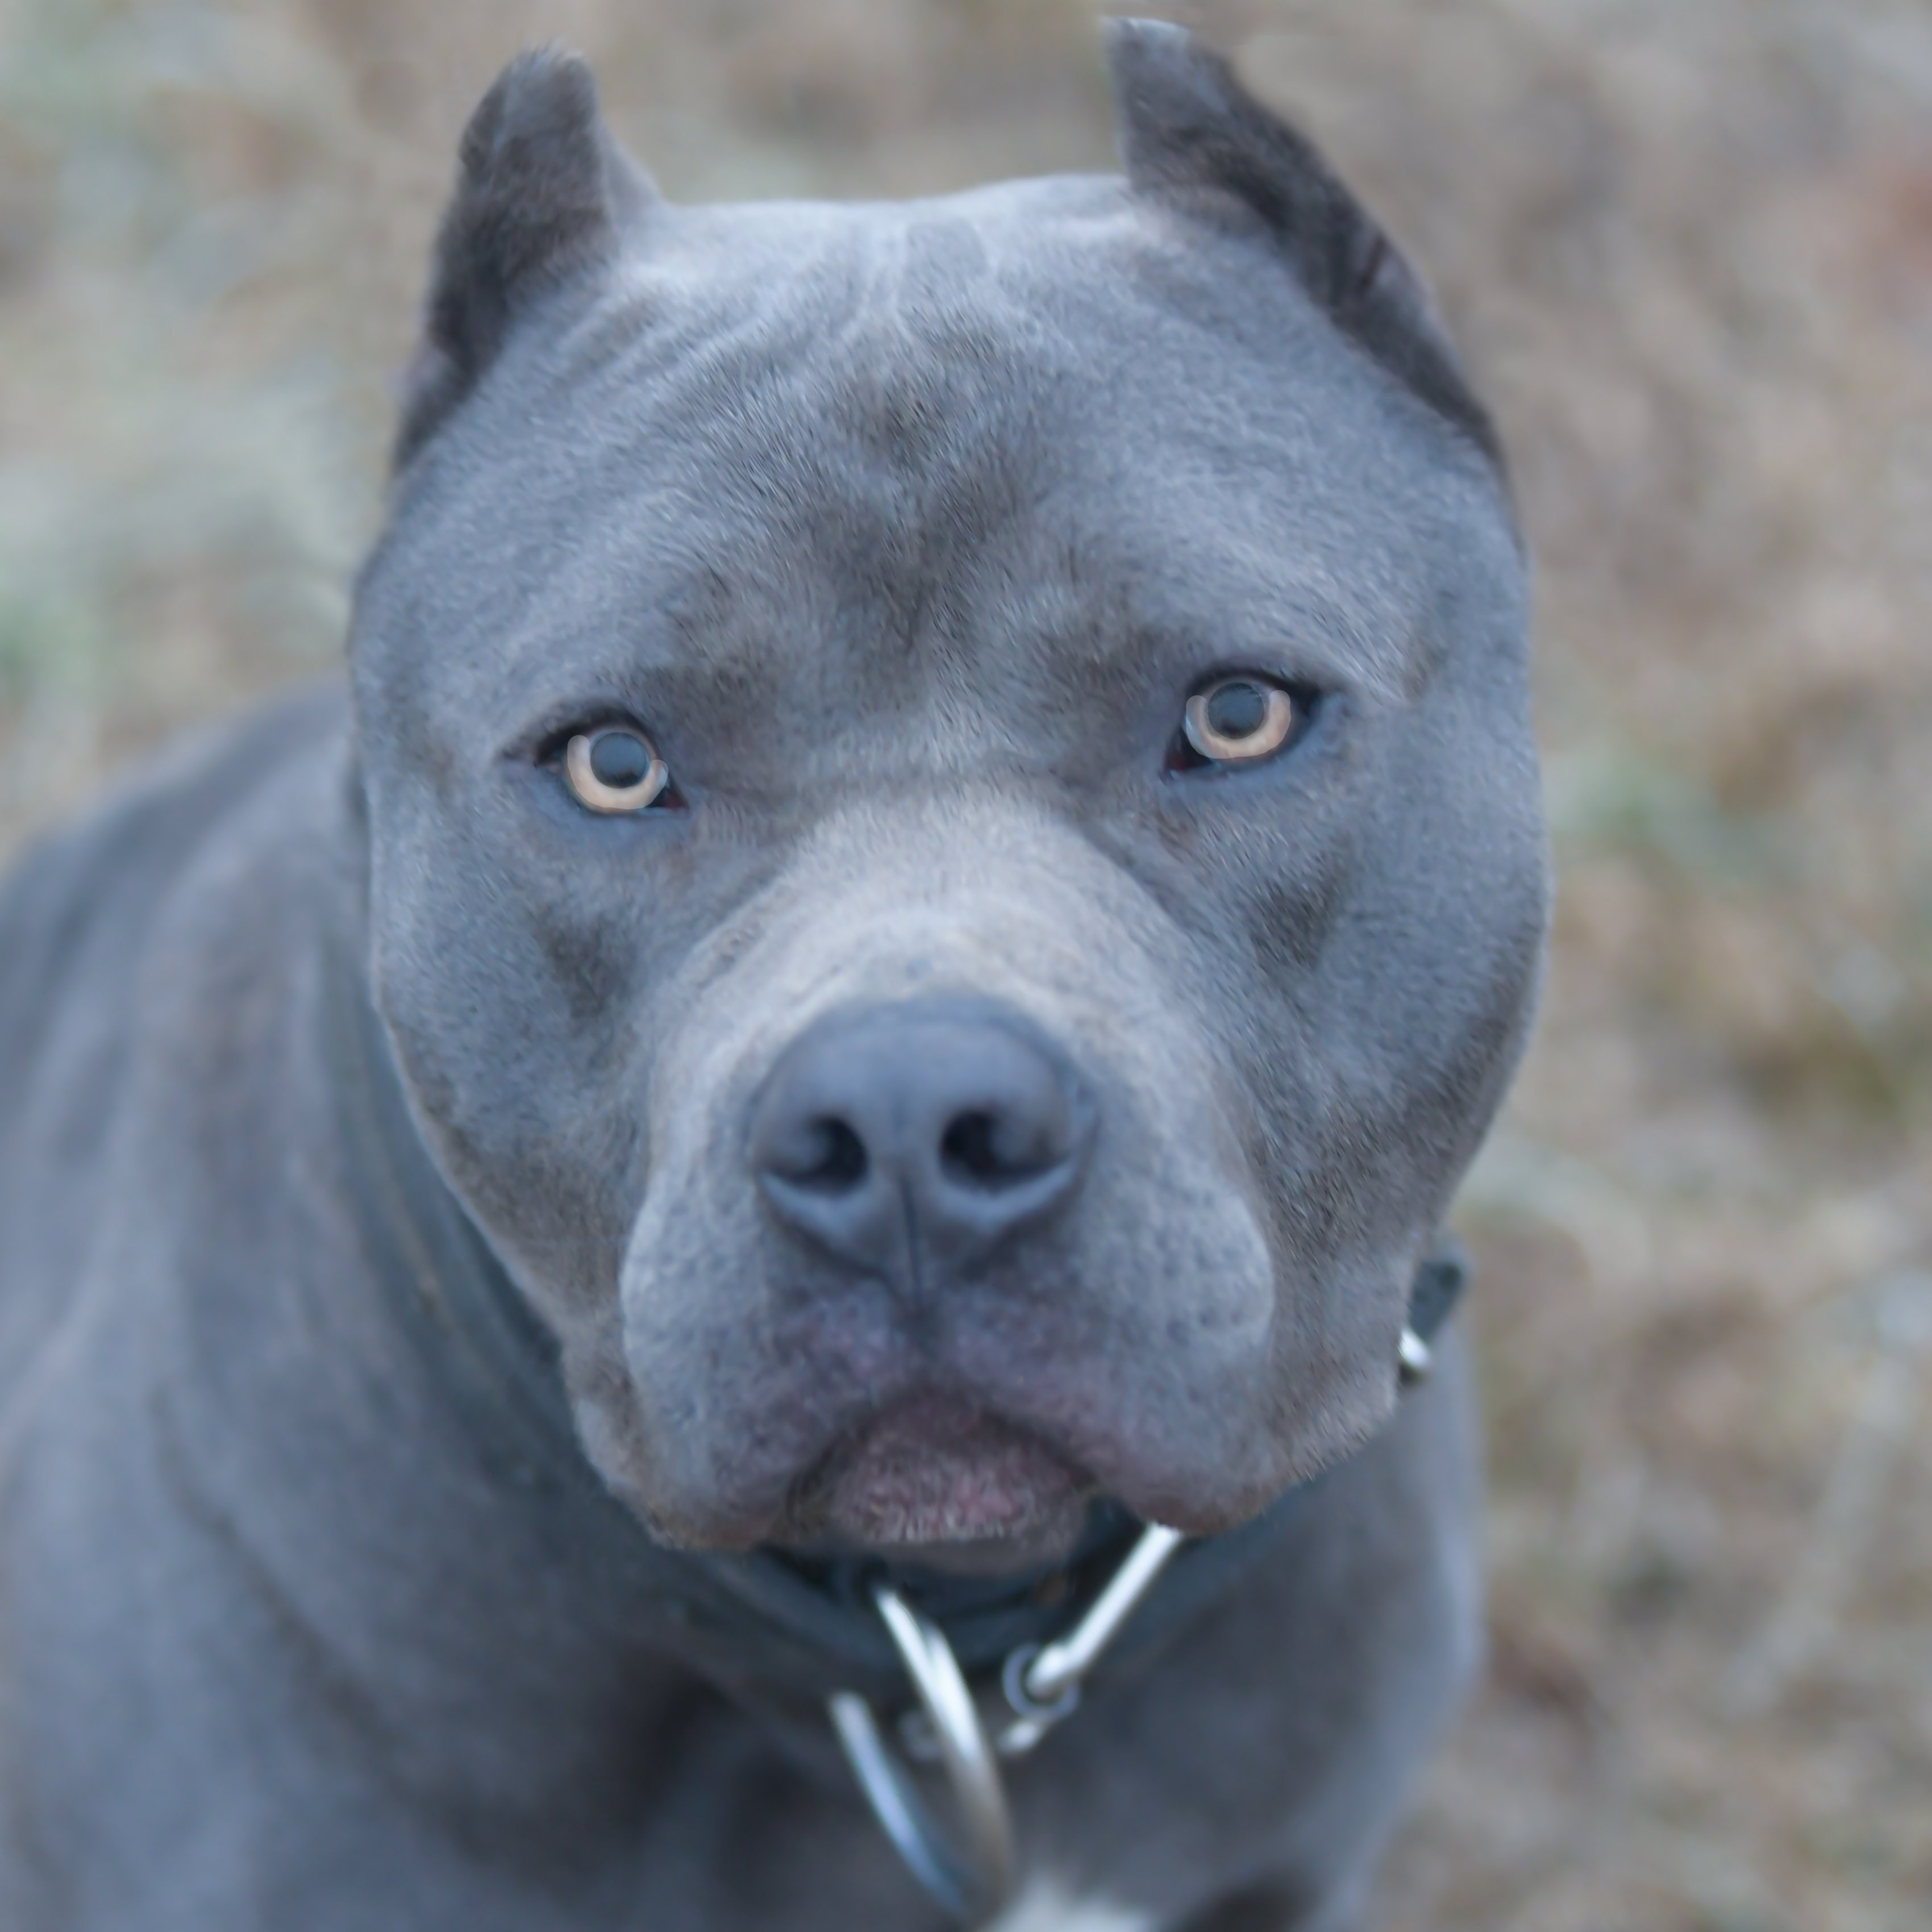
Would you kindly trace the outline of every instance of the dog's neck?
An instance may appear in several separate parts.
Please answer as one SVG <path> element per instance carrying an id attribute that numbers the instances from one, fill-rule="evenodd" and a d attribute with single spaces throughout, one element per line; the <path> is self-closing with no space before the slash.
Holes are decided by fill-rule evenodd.
<path id="1" fill-rule="evenodd" d="M 268 856 L 238 850 L 230 864 L 257 869 L 247 915 L 191 936 L 198 956 L 164 961 L 185 984 L 204 972 L 241 991 L 178 1035 L 168 1080 L 206 1099 L 179 1118 L 177 1146 L 161 1136 L 139 1148 L 150 1225 L 116 1257 L 117 1292 L 95 1324 L 136 1426 L 110 1448 L 115 1494 L 151 1536 L 173 1524 L 182 1585 L 161 1602 L 148 1582 L 124 1606 L 154 1671 L 184 1672 L 234 1631 L 279 1658 L 278 1736 L 351 1725 L 380 1733 L 400 1785 L 437 1804 L 534 1804 L 586 1821 L 635 1804 L 644 1742 L 716 1702 L 678 1658 L 676 1608 L 658 1573 L 683 1561 L 657 1550 L 608 1492 L 516 1366 L 535 1336 L 512 1330 L 516 1304 L 494 1300 L 487 1254 L 380 1083 L 394 1075 L 365 1049 L 382 1038 L 366 1006 L 352 828 L 320 812 Z M 238 1078 L 236 1056 L 244 1047 L 260 1079 Z"/>

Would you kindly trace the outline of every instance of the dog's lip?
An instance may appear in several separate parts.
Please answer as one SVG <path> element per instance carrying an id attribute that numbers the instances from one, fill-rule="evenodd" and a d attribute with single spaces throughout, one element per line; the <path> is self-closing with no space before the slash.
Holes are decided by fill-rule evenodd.
<path id="1" fill-rule="evenodd" d="M 1096 1484 L 1091 1475 L 1037 1435 L 970 1399 L 949 1391 L 926 1390 L 905 1395 L 847 1429 L 794 1488 L 787 1514 L 794 1527 L 845 1544 L 872 1548 L 940 1550 L 990 1544 L 1053 1544 L 1076 1534 Z"/>

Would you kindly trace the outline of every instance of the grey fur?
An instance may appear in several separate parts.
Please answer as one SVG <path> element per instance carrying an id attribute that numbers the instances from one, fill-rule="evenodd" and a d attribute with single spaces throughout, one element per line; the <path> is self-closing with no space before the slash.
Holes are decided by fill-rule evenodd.
<path id="1" fill-rule="evenodd" d="M 1395 1413 L 1403 1291 L 1503 1093 L 1534 1002 L 1546 896 L 1516 534 L 1486 426 L 1412 281 L 1321 163 L 1178 29 L 1113 30 L 1130 177 L 1031 181 L 908 205 L 670 207 L 614 151 L 580 66 L 546 54 L 509 70 L 466 140 L 388 526 L 357 599 L 351 712 L 326 693 L 280 706 L 189 752 L 28 860 L 0 898 L 0 1352 L 4 1365 L 0 1923 L 26 1931 L 932 1926 L 823 1741 L 787 1743 L 694 1672 L 629 1571 L 522 1459 L 507 1394 L 470 1375 L 461 1322 L 403 1318 L 376 1254 L 327 1018 L 332 999 L 374 1000 L 436 1166 L 557 1340 L 583 1446 L 603 1480 L 665 1544 L 724 1550 L 828 1534 L 812 1474 L 894 1406 L 982 1416 L 1146 1515 L 1210 1533 L 1322 1467 L 1334 1471 L 1260 1570 L 1054 1738 L 1013 1780 L 1030 1868 L 1163 1928 L 1342 1928 L 1475 1646 L 1474 1456 L 1459 1358 Z M 992 1001 L 1064 1054 L 1096 1109 L 1078 1192 L 1024 1238 L 908 1282 L 835 1262 L 767 1210 L 746 1157 L 752 1108 L 786 1048 L 822 1017 L 930 997 Z M 1216 668 L 1262 671 L 1327 694 L 1306 736 L 1263 769 L 1164 770 L 1186 696 Z M 561 733 L 633 717 L 669 760 L 678 802 L 632 819 L 584 813 L 548 761 Z M 981 1566 L 1039 1556 L 1067 1526 L 1018 1506 L 1011 1534 L 956 1554 Z"/>

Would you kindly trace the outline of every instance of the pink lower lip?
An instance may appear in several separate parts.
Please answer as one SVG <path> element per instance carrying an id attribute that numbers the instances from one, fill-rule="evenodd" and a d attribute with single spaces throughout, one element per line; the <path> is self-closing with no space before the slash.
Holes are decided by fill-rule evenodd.
<path id="1" fill-rule="evenodd" d="M 830 1526 L 842 1534 L 874 1544 L 964 1543 L 1012 1534 L 1072 1508 L 1090 1486 L 1064 1460 L 1027 1433 L 956 1398 L 932 1395 L 901 1403 L 868 1424 L 839 1457 L 822 1496 Z"/>

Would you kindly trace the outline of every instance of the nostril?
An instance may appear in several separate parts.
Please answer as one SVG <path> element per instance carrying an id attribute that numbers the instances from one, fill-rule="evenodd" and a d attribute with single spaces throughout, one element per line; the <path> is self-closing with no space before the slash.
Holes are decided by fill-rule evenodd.
<path id="1" fill-rule="evenodd" d="M 1064 1156 L 1038 1131 L 1030 1132 L 992 1111 L 975 1109 L 960 1112 L 949 1123 L 940 1142 L 940 1166 L 946 1177 L 958 1184 L 988 1190 L 1010 1186 L 1031 1179 L 1058 1163 Z"/>
<path id="2" fill-rule="evenodd" d="M 800 1158 L 773 1166 L 782 1178 L 798 1186 L 830 1195 L 850 1192 L 865 1180 L 870 1162 L 862 1138 L 847 1121 L 835 1116 L 821 1116 L 806 1124 Z"/>
<path id="3" fill-rule="evenodd" d="M 960 1114 L 949 1124 L 941 1139 L 941 1166 L 952 1178 L 983 1186 L 998 1184 L 1004 1168 L 994 1152 L 994 1123 L 989 1114 L 978 1111 Z"/>

